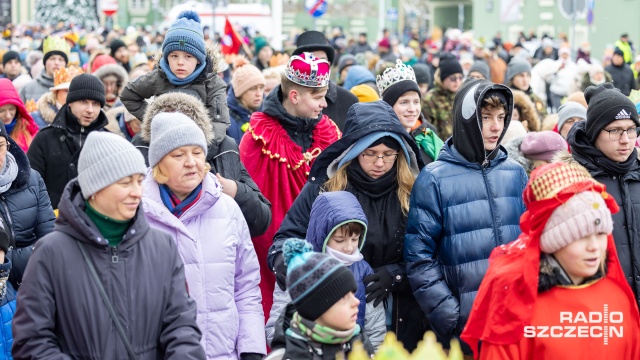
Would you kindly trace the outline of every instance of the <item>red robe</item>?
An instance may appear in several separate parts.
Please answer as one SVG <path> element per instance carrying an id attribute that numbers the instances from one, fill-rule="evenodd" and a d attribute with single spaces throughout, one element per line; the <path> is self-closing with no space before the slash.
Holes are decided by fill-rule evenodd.
<path id="1" fill-rule="evenodd" d="M 497 345 L 487 342 L 482 342 L 479 360 L 504 360 L 583 359 L 640 359 L 640 325 L 634 319 L 633 315 L 635 304 L 630 301 L 618 284 L 606 277 L 588 285 L 565 287 L 558 286 L 538 296 L 533 312 L 533 317 L 529 334 L 537 337 L 523 337 L 519 343 L 507 345 Z M 611 329 L 605 333 L 613 335 L 607 339 L 607 346 L 601 334 L 603 326 L 614 327 L 616 331 L 621 329 L 622 337 Z M 608 305 L 607 323 L 604 323 L 604 304 Z M 589 313 L 603 316 L 601 320 L 596 317 L 589 319 Z M 570 312 L 564 318 L 561 323 L 560 312 Z M 586 314 L 586 322 L 581 318 L 579 313 Z M 589 334 L 590 330 L 594 332 L 592 338 Z M 616 314 L 622 312 L 622 317 Z M 582 333 L 577 332 L 582 327 Z M 571 329 L 572 333 L 567 334 Z"/>
<path id="2" fill-rule="evenodd" d="M 307 181 L 311 166 L 315 158 L 326 148 L 342 136 L 336 124 L 325 115 L 321 119 L 313 131 L 313 141 L 311 147 L 303 153 L 302 148 L 292 140 L 277 119 L 260 112 L 252 113 L 249 127 L 239 146 L 241 159 L 249 174 L 256 183 L 264 196 L 271 202 L 272 220 L 270 226 L 263 235 L 252 238 L 255 250 L 260 264 L 261 280 L 260 284 L 265 321 L 268 317 L 272 306 L 275 281 L 273 273 L 267 264 L 268 251 L 273 242 L 274 237 L 289 209 Z"/>

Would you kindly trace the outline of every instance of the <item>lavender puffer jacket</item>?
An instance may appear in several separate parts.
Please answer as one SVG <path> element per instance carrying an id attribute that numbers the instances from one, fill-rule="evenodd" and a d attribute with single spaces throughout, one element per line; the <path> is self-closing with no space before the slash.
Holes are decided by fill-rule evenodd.
<path id="1" fill-rule="evenodd" d="M 143 207 L 150 225 L 171 234 L 176 241 L 178 249 L 185 265 L 185 273 L 190 296 L 197 302 L 197 323 L 202 333 L 202 343 L 208 359 L 239 359 L 241 353 L 255 353 L 266 354 L 266 346 L 264 334 L 264 317 L 261 302 L 259 264 L 249 233 L 248 227 L 238 206 L 232 198 L 222 193 L 222 187 L 212 174 L 207 173 L 203 181 L 203 193 L 199 200 L 178 219 L 164 205 L 160 197 L 159 186 L 153 178 L 150 170 L 144 183 Z"/>

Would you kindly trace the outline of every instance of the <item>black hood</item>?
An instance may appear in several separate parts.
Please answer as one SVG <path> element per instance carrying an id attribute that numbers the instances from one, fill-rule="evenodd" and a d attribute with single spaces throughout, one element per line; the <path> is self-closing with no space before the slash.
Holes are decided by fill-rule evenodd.
<path id="1" fill-rule="evenodd" d="M 347 119 L 343 136 L 324 150 L 316 159 L 310 171 L 309 181 L 313 183 L 322 183 L 335 173 L 339 162 L 356 142 L 367 135 L 378 132 L 389 132 L 397 134 L 404 140 L 405 146 L 410 154 L 410 168 L 417 173 L 425 166 L 420 155 L 420 150 L 411 135 L 404 129 L 392 107 L 382 100 L 373 102 L 365 103 L 357 103 L 351 106 L 347 114 Z"/>
<path id="2" fill-rule="evenodd" d="M 507 86 L 499 84 L 495 84 L 488 80 L 470 79 L 463 84 L 456 94 L 453 106 L 453 143 L 458 151 L 469 161 L 484 164 L 486 160 L 490 160 L 494 158 L 499 151 L 499 144 L 491 153 L 486 153 L 482 133 L 482 121 L 481 112 L 482 102 L 487 93 L 492 92 L 496 92 L 505 97 L 507 104 L 507 112 L 502 133 L 499 140 L 500 143 L 506 132 L 510 122 L 514 104 L 514 99 L 511 91 Z"/>

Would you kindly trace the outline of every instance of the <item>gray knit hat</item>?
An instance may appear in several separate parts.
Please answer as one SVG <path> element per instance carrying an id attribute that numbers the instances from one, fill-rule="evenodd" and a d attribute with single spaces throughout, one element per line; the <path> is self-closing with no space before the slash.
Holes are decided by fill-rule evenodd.
<path id="1" fill-rule="evenodd" d="M 84 198 L 87 199 L 92 195 L 125 177 L 137 174 L 145 174 L 147 170 L 143 155 L 128 141 L 122 137 L 111 133 L 98 131 L 92 131 L 88 136 L 79 156 L 78 163 L 78 180 Z"/>
<path id="2" fill-rule="evenodd" d="M 526 60 L 521 59 L 517 58 L 514 58 L 509 62 L 505 79 L 505 84 L 509 84 L 510 81 L 517 75 L 521 73 L 527 73 L 531 74 L 532 68 L 531 64 Z"/>
<path id="3" fill-rule="evenodd" d="M 586 121 L 587 115 L 587 110 L 582 104 L 572 101 L 568 101 L 558 109 L 558 120 L 557 127 L 560 132 L 562 128 L 566 121 L 572 118 L 579 118 Z"/>
<path id="4" fill-rule="evenodd" d="M 151 127 L 151 135 L 148 156 L 151 169 L 160 162 L 164 156 L 176 149 L 185 146 L 200 146 L 203 150 L 206 156 L 208 146 L 205 137 L 204 132 L 198 127 L 194 121 L 184 114 L 176 112 L 162 112 L 155 115 L 152 120 Z"/>
<path id="5" fill-rule="evenodd" d="M 469 73 L 473 72 L 477 72 L 483 75 L 486 81 L 487 80 L 491 80 L 491 73 L 490 68 L 487 63 L 487 62 L 479 60 L 474 62 L 469 71 Z"/>

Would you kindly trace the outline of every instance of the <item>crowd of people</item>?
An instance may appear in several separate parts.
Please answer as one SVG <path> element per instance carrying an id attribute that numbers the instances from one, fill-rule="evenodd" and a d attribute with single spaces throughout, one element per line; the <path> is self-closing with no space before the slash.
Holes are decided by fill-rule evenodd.
<path id="1" fill-rule="evenodd" d="M 640 358 L 640 162 L 639 157 L 640 59 L 626 33 L 598 61 L 583 43 L 575 57 L 565 40 L 521 35 L 514 45 L 498 36 L 486 43 L 456 29 L 421 41 L 416 37 L 404 45 L 386 31 L 374 47 L 365 32 L 349 42 L 341 32 L 304 31 L 278 53 L 260 34 L 247 40 L 241 54 L 223 54 L 193 11 L 185 11 L 164 33 L 110 31 L 100 34 L 65 28 L 16 27 L 4 34 L 0 83 L 0 308 L 4 331 L 0 335 L 0 358 L 257 359 L 344 359 L 359 341 L 371 357 L 379 350 L 387 332 L 393 332 L 408 351 L 415 349 L 426 331 L 433 331 L 445 348 L 457 338 L 467 359 Z M 574 324 L 585 337 L 565 334 Z M 594 313 L 608 317 L 593 321 Z"/>

